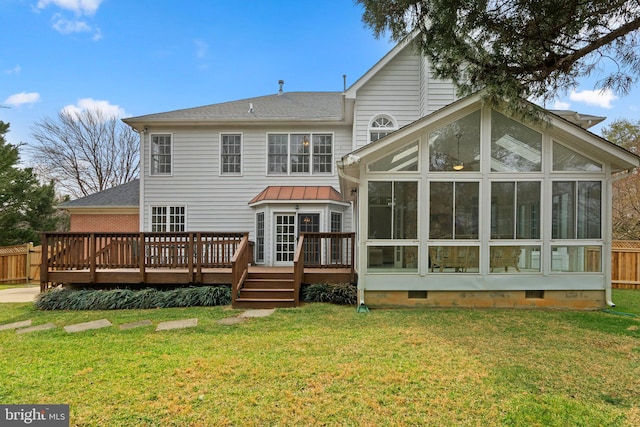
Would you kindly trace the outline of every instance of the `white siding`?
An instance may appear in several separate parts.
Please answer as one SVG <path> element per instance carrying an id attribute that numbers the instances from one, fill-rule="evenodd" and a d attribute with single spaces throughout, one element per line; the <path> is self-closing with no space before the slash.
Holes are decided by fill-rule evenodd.
<path id="1" fill-rule="evenodd" d="M 143 230 L 150 230 L 150 207 L 154 205 L 185 205 L 187 213 L 186 231 L 226 231 L 251 232 L 250 238 L 255 240 L 255 209 L 247 205 L 249 201 L 269 185 L 330 185 L 339 190 L 338 178 L 335 161 L 351 151 L 351 127 L 345 125 L 308 127 L 292 126 L 249 128 L 217 127 L 184 128 L 150 128 L 143 145 L 144 200 L 142 206 Z M 275 176 L 266 174 L 266 145 L 267 133 L 314 132 L 332 133 L 334 137 L 334 168 L 332 175 L 305 175 Z M 173 133 L 173 153 L 172 176 L 149 176 L 149 133 Z M 219 133 L 243 133 L 242 176 L 219 176 Z M 344 225 L 352 224 L 350 216 L 345 208 Z"/>
<path id="2" fill-rule="evenodd" d="M 399 128 L 418 119 L 420 111 L 420 58 L 414 54 L 413 48 L 409 46 L 402 51 L 364 85 L 358 90 L 355 104 L 354 125 L 354 149 L 364 145 L 368 142 L 368 126 L 373 117 L 380 114 L 386 114 L 394 118 Z"/>
<path id="3" fill-rule="evenodd" d="M 428 67 L 428 61 L 416 53 L 413 45 L 408 45 L 404 49 L 358 90 L 356 97 L 354 117 L 354 150 L 368 143 L 368 126 L 373 117 L 380 114 L 387 114 L 395 119 L 398 127 L 404 126 L 451 103 L 456 99 L 454 85 L 449 81 L 436 80 L 432 77 Z"/>
<path id="4" fill-rule="evenodd" d="M 421 99 L 421 116 L 425 116 L 452 103 L 457 99 L 455 85 L 449 80 L 445 80 L 435 79 L 432 75 L 430 68 L 429 62 L 426 58 L 422 58 L 422 66 L 421 70 L 422 74 Z"/>

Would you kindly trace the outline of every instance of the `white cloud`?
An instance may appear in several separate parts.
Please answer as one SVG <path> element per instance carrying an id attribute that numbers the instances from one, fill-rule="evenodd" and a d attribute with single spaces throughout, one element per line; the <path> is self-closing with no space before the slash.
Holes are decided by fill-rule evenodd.
<path id="1" fill-rule="evenodd" d="M 69 10 L 74 12 L 79 15 L 94 15 L 99 7 L 103 0 L 39 0 L 37 6 L 39 9 L 43 9 L 52 4 L 62 9 Z"/>
<path id="2" fill-rule="evenodd" d="M 107 117 L 115 117 L 119 118 L 128 116 L 128 115 L 123 108 L 117 105 L 112 105 L 109 101 L 103 100 L 95 100 L 91 98 L 84 98 L 79 100 L 75 105 L 68 105 L 62 108 L 62 111 L 72 114 L 78 115 L 87 110 L 100 111 Z"/>
<path id="3" fill-rule="evenodd" d="M 82 32 L 91 32 L 92 28 L 86 22 L 77 20 L 73 21 L 68 20 L 59 15 L 54 15 L 53 20 L 53 28 L 59 32 L 63 34 L 68 34 Z"/>
<path id="4" fill-rule="evenodd" d="M 196 48 L 196 57 L 200 59 L 206 58 L 208 50 L 209 47 L 207 43 L 201 40 L 195 38 L 194 43 L 194 44 Z"/>
<path id="5" fill-rule="evenodd" d="M 597 106 L 602 108 L 609 109 L 613 108 L 611 102 L 619 98 L 610 90 L 606 89 L 601 91 L 584 90 L 580 92 L 572 91 L 569 96 L 571 101 L 582 102 L 591 105 Z"/>
<path id="6" fill-rule="evenodd" d="M 52 25 L 55 30 L 62 34 L 83 33 L 81 32 L 93 33 L 93 40 L 96 41 L 102 39 L 102 33 L 99 28 L 95 28 L 88 24 L 84 21 L 80 20 L 68 20 L 59 14 L 55 14 L 52 19 L 53 23 Z"/>
<path id="7" fill-rule="evenodd" d="M 16 66 L 10 69 L 5 70 L 5 74 L 10 74 L 8 75 L 15 74 L 20 74 L 21 70 L 21 69 L 20 65 L 16 65 Z"/>
<path id="8" fill-rule="evenodd" d="M 36 92 L 26 93 L 25 91 L 20 93 L 11 95 L 2 103 L 14 106 L 20 106 L 24 104 L 32 104 L 40 101 L 40 94 Z"/>
<path id="9" fill-rule="evenodd" d="M 556 110 L 566 110 L 570 108 L 570 103 L 557 100 L 556 100 L 553 105 L 551 109 Z"/>

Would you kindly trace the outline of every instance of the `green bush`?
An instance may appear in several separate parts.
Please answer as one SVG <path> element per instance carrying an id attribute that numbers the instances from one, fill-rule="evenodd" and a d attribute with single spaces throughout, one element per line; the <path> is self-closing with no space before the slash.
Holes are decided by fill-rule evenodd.
<path id="1" fill-rule="evenodd" d="M 341 305 L 355 305 L 357 301 L 357 290 L 356 286 L 348 283 L 330 284 L 313 284 L 302 287 L 301 297 L 304 302 L 323 302 Z"/>
<path id="2" fill-rule="evenodd" d="M 230 288 L 225 286 L 204 286 L 196 287 L 178 288 L 164 291 L 150 288 L 140 290 L 122 289 L 100 290 L 87 290 L 55 289 L 42 294 L 38 298 L 35 303 L 37 308 L 43 310 L 98 310 L 139 309 L 200 306 L 212 306 L 229 305 L 231 301 Z"/>

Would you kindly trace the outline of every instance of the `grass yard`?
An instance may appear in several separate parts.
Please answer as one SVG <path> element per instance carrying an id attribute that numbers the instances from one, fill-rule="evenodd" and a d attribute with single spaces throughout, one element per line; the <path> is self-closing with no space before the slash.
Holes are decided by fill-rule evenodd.
<path id="1" fill-rule="evenodd" d="M 203 308 L 75 312 L 39 312 L 29 304 L 0 304 L 0 325 L 33 318 L 33 325 L 51 322 L 58 326 L 107 318 L 114 327 L 68 335 L 62 328 L 20 335 L 13 331 L 0 331 L 0 403 L 69 403 L 72 425 L 88 426 L 349 425 L 374 426 L 416 425 L 465 426 L 640 426 L 640 316 L 640 291 L 614 291 L 615 313 L 570 311 L 437 309 L 379 310 L 358 314 L 354 308 L 312 303 L 297 309 L 279 309 L 270 317 L 250 319 L 234 326 L 219 325 L 217 320 L 240 313 L 226 308 Z M 157 322 L 198 317 L 198 327 L 182 330 L 155 332 L 153 326 L 121 331 L 116 325 L 147 319 Z"/>

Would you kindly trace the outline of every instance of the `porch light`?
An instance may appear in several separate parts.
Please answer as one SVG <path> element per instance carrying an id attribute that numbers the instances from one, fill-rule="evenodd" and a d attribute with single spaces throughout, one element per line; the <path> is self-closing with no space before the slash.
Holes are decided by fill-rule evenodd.
<path id="1" fill-rule="evenodd" d="M 458 132 L 455 136 L 457 139 L 457 161 L 453 166 L 453 170 L 458 171 L 462 170 L 464 167 L 464 163 L 459 159 L 460 157 L 460 139 L 462 135 Z"/>
<path id="2" fill-rule="evenodd" d="M 304 147 L 309 146 L 309 140 L 307 136 L 304 136 L 302 143 Z"/>

